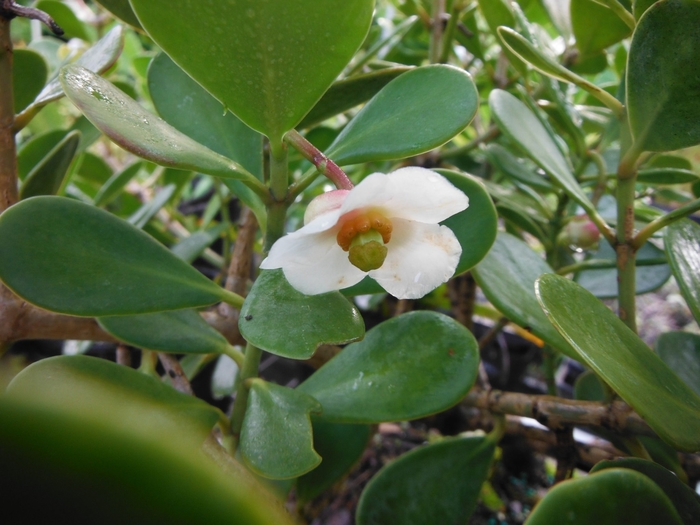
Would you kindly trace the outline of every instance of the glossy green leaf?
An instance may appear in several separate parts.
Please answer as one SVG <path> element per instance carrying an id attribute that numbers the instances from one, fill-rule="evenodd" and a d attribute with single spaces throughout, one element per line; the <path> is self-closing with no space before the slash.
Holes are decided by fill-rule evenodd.
<path id="1" fill-rule="evenodd" d="M 555 523 L 564 523 L 572 525 L 617 525 L 624 523 L 639 525 L 684 525 L 667 496 L 651 479 L 641 473 L 628 469 L 608 469 L 591 476 L 565 481 L 552 488 L 545 498 L 538 503 L 526 521 L 527 525 L 551 525 Z"/>
<path id="2" fill-rule="evenodd" d="M 88 25 L 81 22 L 71 8 L 63 2 L 55 0 L 40 0 L 33 5 L 38 9 L 43 11 L 53 18 L 64 31 L 65 38 L 79 38 L 86 41 L 92 40 L 87 29 Z"/>
<path id="3" fill-rule="evenodd" d="M 361 342 L 351 344 L 303 383 L 299 389 L 311 395 L 322 404 L 324 420 L 343 423 L 373 423 L 414 419 L 444 410 L 458 402 L 471 387 L 476 377 L 479 356 L 476 341 L 468 330 L 452 319 L 434 312 L 416 311 L 386 321 L 369 331 Z"/>
<path id="4" fill-rule="evenodd" d="M 312 418 L 314 448 L 323 460 L 316 468 L 300 477 L 296 484 L 296 493 L 298 500 L 304 503 L 311 501 L 333 485 L 359 461 L 365 449 L 372 434 L 372 427 L 368 425 L 357 425 L 332 423 L 319 419 Z"/>
<path id="5" fill-rule="evenodd" d="M 225 112 L 223 106 L 173 62 L 166 54 L 162 53 L 151 62 L 148 71 L 148 86 L 156 110 L 170 125 L 199 143 L 224 156 L 237 162 L 258 178 L 262 179 L 262 136 L 247 126 L 231 113 Z M 259 223 L 264 226 L 266 213 L 264 205 L 258 196 L 240 181 L 228 181 L 227 185 L 235 195 L 254 211 Z"/>
<path id="6" fill-rule="evenodd" d="M 578 352 L 585 363 L 591 368 L 646 420 L 650 427 L 665 441 L 680 450 L 693 451 L 700 449 L 700 398 L 633 332 L 610 310 L 590 293 L 572 281 L 556 275 L 543 275 L 536 283 L 537 298 L 547 316 L 561 333 Z"/>
<path id="7" fill-rule="evenodd" d="M 508 92 L 501 90 L 493 90 L 488 98 L 493 117 L 502 132 L 510 139 L 564 189 L 566 193 L 585 208 L 591 208 L 592 205 L 573 175 L 568 163 L 542 124 L 526 105 Z"/>
<path id="8" fill-rule="evenodd" d="M 328 2 L 324 0 L 283 1 L 242 0 L 201 6 L 198 2 L 190 0 L 173 10 L 171 0 L 131 0 L 131 5 L 145 29 L 161 48 L 187 73 L 250 127 L 268 136 L 273 143 L 279 143 L 286 132 L 295 127 L 321 97 L 360 47 L 369 28 L 374 8 L 374 0 L 349 0 L 342 2 Z"/>
<path id="9" fill-rule="evenodd" d="M 210 228 L 193 233 L 188 237 L 171 247 L 172 253 L 189 263 L 191 263 L 204 252 L 204 250 L 217 240 L 221 235 L 225 231 L 229 228 L 229 223 L 221 223 Z"/>
<path id="10" fill-rule="evenodd" d="M 321 413 L 321 405 L 312 397 L 300 391 L 255 379 L 250 388 L 246 412 L 240 438 L 241 454 L 246 464 L 253 472 L 266 478 L 285 479 L 297 477 L 311 470 L 321 462 L 321 458 L 314 449 L 310 413 Z"/>
<path id="11" fill-rule="evenodd" d="M 125 425 L 129 431 L 144 436 L 156 436 L 166 440 L 172 436 L 178 436 L 175 440 L 196 449 L 201 445 L 219 418 L 220 412 L 214 407 L 194 397 L 179 392 L 161 381 L 130 368 L 98 358 L 83 356 L 58 356 L 39 361 L 26 368 L 12 380 L 6 391 L 8 397 L 62 414 L 84 418 L 98 424 Z"/>
<path id="12" fill-rule="evenodd" d="M 241 466 L 210 442 L 205 445 L 205 455 L 180 445 L 177 434 L 173 433 L 165 439 L 154 439 L 154 435 L 142 436 L 129 431 L 124 421 L 93 421 L 76 414 L 64 414 L 54 410 L 4 398 L 0 404 L 0 483 L 3 487 L 3 511 L 6 516 L 17 516 L 28 523 L 51 523 L 58 516 L 70 516 L 70 523 L 77 525 L 102 524 L 197 525 L 206 515 L 206 523 L 214 525 L 244 523 L 248 525 L 292 525 L 293 521 L 276 498 L 269 493 Z M 154 411 L 150 416 L 167 421 L 168 412 Z M 37 505 L 36 494 L 41 494 L 42 505 Z"/>
<path id="13" fill-rule="evenodd" d="M 631 30 L 611 9 L 592 0 L 571 0 L 570 8 L 573 33 L 576 39 L 576 45 L 581 55 L 587 56 L 603 50 L 627 37 L 631 34 Z"/>
<path id="14" fill-rule="evenodd" d="M 700 81 L 694 68 L 687 65 L 700 62 L 700 33 L 697 28 L 700 17 L 700 3 L 695 0 L 664 0 L 652 5 L 639 20 L 632 41 L 629 53 L 626 82 L 628 117 L 637 150 L 668 151 L 684 148 L 700 143 Z"/>
<path id="15" fill-rule="evenodd" d="M 660 358 L 692 389 L 700 396 L 700 336 L 692 333 L 675 331 L 661 334 L 656 342 L 656 351 Z"/>
<path id="16" fill-rule="evenodd" d="M 622 458 L 615 460 L 605 460 L 596 464 L 590 472 L 592 474 L 610 469 L 630 469 L 638 472 L 648 477 L 660 487 L 671 502 L 685 525 L 693 525 L 700 522 L 700 498 L 692 489 L 682 482 L 676 476 L 666 469 L 652 462 L 637 458 Z"/>
<path id="17" fill-rule="evenodd" d="M 225 291 L 174 255 L 148 235 L 103 210 L 69 199 L 58 197 L 36 197 L 19 203 L 4 212 L 0 218 L 0 245 L 4 246 L 0 260 L 0 279 L 18 295 L 31 303 L 49 310 L 79 316 L 101 316 L 145 313 L 203 306 L 217 302 L 227 295 Z"/>
<path id="18" fill-rule="evenodd" d="M 168 185 L 160 189 L 152 199 L 143 205 L 130 216 L 126 221 L 138 228 L 143 228 L 165 205 L 168 202 L 175 192 L 177 188 L 175 184 L 168 184 Z"/>
<path id="19" fill-rule="evenodd" d="M 18 175 L 20 180 L 24 180 L 29 173 L 47 156 L 52 149 L 65 138 L 69 131 L 58 129 L 40 134 L 34 137 L 24 144 L 18 151 L 17 158 Z"/>
<path id="20" fill-rule="evenodd" d="M 700 225 L 688 219 L 675 222 L 666 228 L 664 244 L 672 272 L 680 288 L 681 292 L 696 320 L 700 323 Z"/>
<path id="21" fill-rule="evenodd" d="M 404 525 L 426 525 L 467 523 L 476 506 L 482 485 L 487 477 L 495 450 L 495 442 L 487 436 L 467 438 L 449 438 L 408 452 L 384 467 L 369 483 L 361 496 L 357 512 L 357 525 L 382 525 L 393 523 Z"/>
<path id="22" fill-rule="evenodd" d="M 464 70 L 445 65 L 432 65 L 413 69 L 403 74 L 388 84 L 371 100 L 361 110 L 342 131 L 325 153 L 339 165 L 355 164 L 362 162 L 398 159 L 423 153 L 444 144 L 464 129 L 471 121 L 478 107 L 478 94 L 471 78 Z"/>
<path id="23" fill-rule="evenodd" d="M 27 49 L 15 49 L 13 52 L 12 70 L 14 105 L 14 112 L 18 113 L 28 106 L 42 90 L 47 80 L 48 74 L 48 67 L 46 62 L 40 54 L 34 51 Z"/>
<path id="24" fill-rule="evenodd" d="M 364 323 L 357 309 L 340 292 L 332 292 L 308 297 L 294 289 L 286 280 L 281 270 L 261 271 L 240 312 L 239 325 L 240 332 L 247 341 L 258 347 L 280 356 L 296 359 L 309 359 L 321 344 L 342 344 L 362 338 L 364 334 Z"/>
<path id="25" fill-rule="evenodd" d="M 226 339 L 218 332 L 206 323 L 195 310 L 186 309 L 173 311 L 136 315 L 115 316 L 98 318 L 98 322 L 103 329 L 118 339 L 130 345 L 140 348 L 165 352 L 180 353 L 199 353 L 204 354 L 225 352 L 229 345 Z"/>
<path id="26" fill-rule="evenodd" d="M 136 155 L 161 165 L 180 169 L 197 171 L 225 178 L 246 179 L 255 179 L 244 168 L 235 162 L 216 153 L 188 137 L 147 111 L 109 82 L 83 67 L 72 65 L 61 69 L 60 79 L 67 97 L 77 106 L 94 125 L 117 144 Z"/>
<path id="27" fill-rule="evenodd" d="M 129 0 L 97 0 L 95 1 L 118 18 L 132 26 L 137 28 L 141 27 L 139 22 L 130 5 Z"/>
<path id="28" fill-rule="evenodd" d="M 673 168 L 649 168 L 640 170 L 636 179 L 640 182 L 650 184 L 677 184 L 692 183 L 696 182 L 700 179 L 700 175 L 690 170 Z"/>
<path id="29" fill-rule="evenodd" d="M 610 268 L 586 270 L 575 275 L 575 281 L 597 297 L 603 299 L 614 298 L 618 296 L 618 288 L 616 260 L 616 254 L 612 247 L 606 241 L 602 240 L 597 251 L 590 254 L 589 258 L 597 260 L 610 262 Z M 671 275 L 671 269 L 665 261 L 664 252 L 650 243 L 646 243 L 637 253 L 636 261 L 637 265 L 635 274 L 636 294 L 644 294 L 657 289 L 667 282 Z"/>
<path id="30" fill-rule="evenodd" d="M 413 68 L 407 66 L 399 66 L 353 76 L 334 83 L 300 123 L 297 127 L 301 129 L 311 127 L 325 120 L 355 107 L 369 100 L 391 81 Z"/>
<path id="31" fill-rule="evenodd" d="M 573 359 L 580 360 L 575 351 L 559 334 L 542 312 L 535 297 L 534 284 L 537 278 L 543 274 L 554 273 L 548 264 L 525 243 L 514 236 L 504 233 L 499 233 L 491 250 L 484 259 L 473 271 L 474 277 L 489 301 L 511 321 L 530 331 L 544 341 Z"/>
<path id="32" fill-rule="evenodd" d="M 102 206 L 107 204 L 113 200 L 129 182 L 136 176 L 143 166 L 143 162 L 135 162 L 125 168 L 121 171 L 114 174 L 107 180 L 97 193 L 94 200 L 95 206 Z"/>
<path id="33" fill-rule="evenodd" d="M 81 135 L 79 131 L 72 131 L 52 149 L 40 163 L 34 167 L 24 180 L 20 190 L 20 198 L 24 199 L 40 195 L 53 195 L 57 194 L 62 185 L 79 145 Z"/>

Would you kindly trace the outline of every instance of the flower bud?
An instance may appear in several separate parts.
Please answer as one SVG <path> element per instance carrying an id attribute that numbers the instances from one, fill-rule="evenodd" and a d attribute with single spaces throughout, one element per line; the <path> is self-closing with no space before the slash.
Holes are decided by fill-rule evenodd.
<path id="1" fill-rule="evenodd" d="M 384 262 L 388 251 L 383 241 L 382 235 L 373 229 L 357 235 L 352 240 L 348 253 L 348 259 L 354 266 L 365 272 L 380 268 Z"/>
<path id="2" fill-rule="evenodd" d="M 600 238 L 600 232 L 594 224 L 586 214 L 573 217 L 567 224 L 560 233 L 557 240 L 560 245 L 571 246 L 583 249 L 588 249 L 596 246 Z"/>

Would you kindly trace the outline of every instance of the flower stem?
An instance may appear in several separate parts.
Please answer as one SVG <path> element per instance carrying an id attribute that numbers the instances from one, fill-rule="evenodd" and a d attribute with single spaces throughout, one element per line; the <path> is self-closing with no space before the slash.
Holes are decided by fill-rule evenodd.
<path id="1" fill-rule="evenodd" d="M 237 393 L 235 402 L 231 418 L 231 431 L 233 435 L 233 451 L 237 448 L 247 406 L 247 402 L 249 391 L 247 380 L 258 376 L 258 368 L 262 354 L 262 350 L 248 343 L 244 355 L 243 365 L 239 373 Z"/>
<path id="2" fill-rule="evenodd" d="M 343 170 L 299 133 L 295 130 L 291 130 L 285 136 L 285 141 L 291 145 L 316 167 L 320 172 L 334 183 L 338 189 L 345 189 L 349 190 L 353 188 L 353 184 Z"/>

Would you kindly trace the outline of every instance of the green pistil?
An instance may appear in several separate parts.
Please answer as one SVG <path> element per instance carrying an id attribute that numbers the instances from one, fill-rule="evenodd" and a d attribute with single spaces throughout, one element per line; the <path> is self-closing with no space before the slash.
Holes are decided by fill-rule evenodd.
<path id="1" fill-rule="evenodd" d="M 384 244 L 381 234 L 374 230 L 370 230 L 367 232 L 357 234 L 352 241 L 349 249 L 348 256 L 350 263 L 365 272 L 380 268 L 384 262 L 387 254 L 387 248 Z"/>

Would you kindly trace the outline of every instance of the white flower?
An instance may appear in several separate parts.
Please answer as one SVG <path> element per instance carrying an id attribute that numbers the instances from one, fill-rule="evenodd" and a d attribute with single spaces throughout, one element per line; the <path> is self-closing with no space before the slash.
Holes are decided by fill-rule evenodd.
<path id="1" fill-rule="evenodd" d="M 281 268 L 290 284 L 304 294 L 313 295 L 346 288 L 358 283 L 367 275 L 374 279 L 390 294 L 400 299 L 414 299 L 422 297 L 449 279 L 455 271 L 462 249 L 453 232 L 438 223 L 468 207 L 468 198 L 442 176 L 425 168 L 407 167 L 388 174 L 375 173 L 367 177 L 352 190 L 337 190 L 323 194 L 312 201 L 306 211 L 302 228 L 279 239 L 272 247 L 268 256 L 260 266 L 264 269 Z"/>

